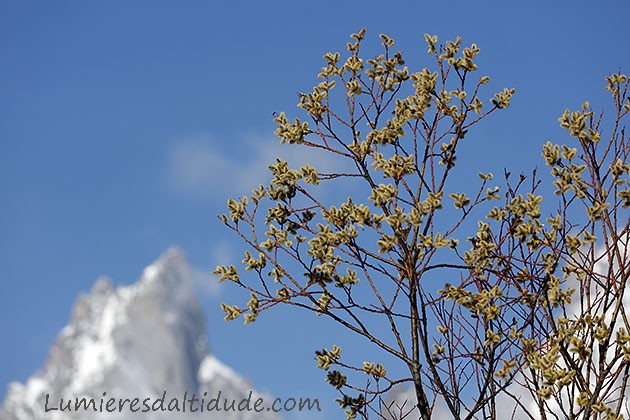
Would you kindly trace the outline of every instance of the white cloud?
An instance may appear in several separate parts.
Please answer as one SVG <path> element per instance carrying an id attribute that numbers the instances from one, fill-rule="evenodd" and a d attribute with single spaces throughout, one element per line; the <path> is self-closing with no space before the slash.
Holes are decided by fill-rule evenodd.
<path id="1" fill-rule="evenodd" d="M 224 285 L 219 283 L 216 276 L 211 273 L 217 265 L 238 265 L 242 258 L 241 251 L 237 251 L 230 241 L 228 241 L 224 238 L 217 238 L 211 245 L 208 251 L 210 263 L 206 266 L 190 264 L 190 276 L 197 290 L 205 295 L 208 299 L 213 299 L 218 297 L 223 293 Z"/>
<path id="2" fill-rule="evenodd" d="M 201 291 L 206 297 L 210 298 L 214 298 L 220 295 L 222 290 L 221 286 L 218 282 L 215 277 L 211 275 L 211 269 L 191 265 L 189 269 L 190 275 L 197 290 Z"/>
<path id="3" fill-rule="evenodd" d="M 192 140 L 186 140 L 177 142 L 170 152 L 168 167 L 168 180 L 173 188 L 179 192 L 194 194 L 205 188 L 216 189 L 222 186 L 222 178 L 219 174 L 228 174 L 232 166 L 229 158 L 217 153 L 212 150 L 212 141 L 205 137 Z"/>
<path id="4" fill-rule="evenodd" d="M 226 197 L 247 194 L 260 184 L 268 182 L 270 178 L 268 167 L 279 157 L 289 162 L 291 167 L 298 167 L 308 163 L 322 173 L 336 172 L 345 162 L 340 158 L 316 149 L 295 145 L 281 144 L 277 138 L 264 138 L 252 136 L 244 137 L 229 145 L 208 135 L 201 135 L 194 137 L 175 141 L 169 151 L 166 173 L 166 182 L 171 189 L 178 193 L 197 198 L 213 196 L 221 201 Z"/>
<path id="5" fill-rule="evenodd" d="M 421 417 L 416 407 L 417 399 L 413 387 L 409 386 L 398 386 L 385 396 L 383 407 L 381 411 L 381 415 L 384 420 L 411 420 Z M 432 415 L 432 419 L 437 420 L 448 420 L 453 418 L 449 411 L 441 404 L 436 404 L 433 409 Z"/>

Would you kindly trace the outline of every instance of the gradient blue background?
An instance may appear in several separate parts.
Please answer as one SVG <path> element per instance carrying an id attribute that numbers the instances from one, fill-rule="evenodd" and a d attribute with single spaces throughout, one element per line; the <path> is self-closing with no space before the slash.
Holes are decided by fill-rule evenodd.
<path id="1" fill-rule="evenodd" d="M 542 142 L 562 135 L 555 121 L 566 106 L 575 108 L 588 98 L 596 111 L 605 106 L 604 76 L 619 69 L 630 73 L 630 33 L 627 27 L 630 1 L 411 2 L 337 2 L 85 1 L 26 2 L 1 0 L 0 5 L 0 344 L 0 402 L 10 381 L 23 381 L 43 365 L 49 345 L 67 322 L 71 306 L 79 293 L 89 290 L 97 277 L 105 274 L 121 285 L 135 281 L 143 268 L 171 245 L 179 245 L 196 267 L 209 273 L 217 263 L 240 260 L 241 250 L 213 215 L 223 211 L 226 198 L 243 192 L 243 173 L 255 175 L 266 165 L 264 149 L 274 150 L 272 112 L 284 110 L 295 116 L 296 93 L 311 89 L 327 51 L 343 51 L 348 35 L 365 25 L 369 42 L 375 45 L 381 31 L 392 36 L 411 62 L 426 66 L 424 32 L 438 35 L 441 41 L 461 35 L 466 45 L 476 41 L 482 51 L 479 57 L 480 73 L 491 75 L 493 90 L 508 86 L 518 89 L 511 108 L 488 121 L 481 132 L 479 146 L 470 147 L 468 164 L 500 171 L 505 165 L 517 172 L 543 165 L 539 157 Z M 208 325 L 211 348 L 218 357 L 252 380 L 255 386 L 281 397 L 307 395 L 328 398 L 332 395 L 312 360 L 313 350 L 343 334 L 296 312 L 281 310 L 249 328 L 223 323 L 218 301 L 242 302 L 247 296 L 233 288 L 201 287 L 201 297 L 209 313 Z M 233 165 L 234 175 L 224 171 Z M 261 182 L 251 178 L 251 187 Z"/>

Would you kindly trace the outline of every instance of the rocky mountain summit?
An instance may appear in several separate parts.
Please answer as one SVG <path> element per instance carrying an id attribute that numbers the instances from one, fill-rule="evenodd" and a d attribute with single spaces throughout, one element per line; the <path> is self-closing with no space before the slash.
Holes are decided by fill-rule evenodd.
<path id="1" fill-rule="evenodd" d="M 24 384 L 12 383 L 0 412 L 1 420 L 116 419 L 142 420 L 174 418 L 180 419 L 207 418 L 241 420 L 279 418 L 261 405 L 254 411 L 254 403 L 262 396 L 243 378 L 208 352 L 204 318 L 185 257 L 176 249 L 170 249 L 146 269 L 138 282 L 129 286 L 115 287 L 106 279 L 99 279 L 89 293 L 80 297 L 75 304 L 69 324 L 60 333 L 50 349 L 45 366 Z M 239 403 L 245 408 L 245 399 L 250 402 L 249 410 L 237 410 Z"/>

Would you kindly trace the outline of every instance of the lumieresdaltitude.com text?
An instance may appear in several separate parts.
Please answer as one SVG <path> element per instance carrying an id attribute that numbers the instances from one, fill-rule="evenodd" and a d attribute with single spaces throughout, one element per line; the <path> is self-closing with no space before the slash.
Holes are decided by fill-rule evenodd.
<path id="1" fill-rule="evenodd" d="M 122 398 L 108 397 L 104 391 L 101 398 L 77 397 L 52 401 L 49 392 L 45 394 L 44 410 L 46 413 L 53 412 L 79 412 L 77 411 L 106 413 L 123 412 L 137 413 L 158 412 L 199 413 L 210 412 L 263 412 L 268 411 L 275 412 L 288 411 L 321 411 L 318 399 L 302 398 L 295 398 L 291 397 L 286 399 L 277 398 L 270 404 L 266 404 L 264 398 L 260 397 L 253 399 L 253 391 L 249 392 L 248 397 L 240 400 L 235 399 L 221 398 L 221 391 L 217 392 L 216 396 L 208 399 L 208 393 L 204 392 L 202 396 L 198 396 L 194 393 L 185 392 L 181 397 L 169 397 L 165 390 L 160 397 L 132 398 Z"/>

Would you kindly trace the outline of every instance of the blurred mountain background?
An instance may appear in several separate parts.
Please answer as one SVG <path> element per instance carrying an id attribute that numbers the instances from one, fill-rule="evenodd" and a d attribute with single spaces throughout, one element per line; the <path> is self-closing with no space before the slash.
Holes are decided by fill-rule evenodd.
<path id="1" fill-rule="evenodd" d="M 261 397 L 271 404 L 272 399 L 253 390 L 250 383 L 212 355 L 208 349 L 204 314 L 200 306 L 189 266 L 182 252 L 172 247 L 155 262 L 147 267 L 137 283 L 122 287 L 114 287 L 106 277 L 98 279 L 90 292 L 79 297 L 74 307 L 70 321 L 61 331 L 49 351 L 48 358 L 43 368 L 24 383 L 12 383 L 0 412 L 1 420 L 112 419 L 159 419 L 174 418 L 183 419 L 199 417 L 199 413 L 185 414 L 178 412 L 129 412 L 115 413 L 84 411 L 45 411 L 46 395 L 50 396 L 48 407 L 59 407 L 59 401 L 79 397 L 94 398 L 98 403 L 106 391 L 107 398 L 159 398 L 166 392 L 166 406 L 171 398 L 181 398 L 186 391 L 189 396 L 195 392 L 200 399 L 207 392 L 206 402 L 220 394 L 220 402 L 224 399 L 240 401 L 247 398 L 252 390 L 252 402 Z M 280 418 L 272 412 L 215 411 L 203 414 L 204 418 L 239 420 Z"/>

